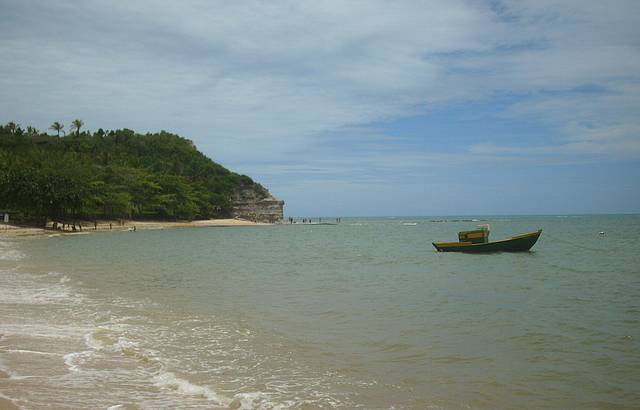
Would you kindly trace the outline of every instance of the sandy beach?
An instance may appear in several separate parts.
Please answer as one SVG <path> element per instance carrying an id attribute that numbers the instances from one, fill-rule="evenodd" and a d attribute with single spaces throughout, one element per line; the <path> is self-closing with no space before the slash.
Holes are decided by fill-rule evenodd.
<path id="1" fill-rule="evenodd" d="M 153 221 L 115 220 L 98 221 L 95 225 L 93 221 L 80 221 L 75 224 L 76 230 L 74 231 L 72 226 L 66 224 L 64 230 L 62 230 L 62 224 L 58 223 L 58 229 L 53 229 L 53 222 L 49 222 L 46 229 L 42 228 L 9 224 L 0 226 L 0 237 L 18 237 L 35 236 L 66 235 L 83 234 L 101 231 L 127 231 L 135 229 L 152 230 L 192 227 L 222 227 L 249 226 L 270 225 L 272 224 L 255 222 L 241 219 L 233 219 L 214 219 L 191 221 Z"/>

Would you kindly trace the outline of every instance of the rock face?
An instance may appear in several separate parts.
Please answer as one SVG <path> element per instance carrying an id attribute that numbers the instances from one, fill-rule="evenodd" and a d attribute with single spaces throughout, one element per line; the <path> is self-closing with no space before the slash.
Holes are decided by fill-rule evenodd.
<path id="1" fill-rule="evenodd" d="M 253 188 L 241 188 L 233 195 L 233 217 L 241 218 L 258 222 L 274 223 L 283 220 L 283 213 L 284 201 L 274 198 L 265 188 L 257 189 Z"/>

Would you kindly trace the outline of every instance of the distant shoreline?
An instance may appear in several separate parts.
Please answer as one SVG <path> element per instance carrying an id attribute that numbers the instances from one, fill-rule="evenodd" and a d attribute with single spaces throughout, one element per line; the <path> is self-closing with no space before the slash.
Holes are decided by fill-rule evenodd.
<path id="1" fill-rule="evenodd" d="M 62 224 L 58 223 L 59 229 L 53 229 L 53 222 L 49 222 L 46 229 L 35 227 L 11 225 L 0 225 L 0 238 L 7 237 L 58 236 L 85 234 L 96 232 L 147 230 L 154 230 L 169 229 L 191 227 L 226 227 L 249 226 L 263 226 L 274 225 L 269 223 L 254 222 L 242 219 L 214 219 L 190 221 L 147 221 L 125 220 L 100 220 L 95 223 L 92 221 L 79 221 L 75 223 L 75 231 L 71 225 L 65 225 L 65 230 L 61 230 Z"/>

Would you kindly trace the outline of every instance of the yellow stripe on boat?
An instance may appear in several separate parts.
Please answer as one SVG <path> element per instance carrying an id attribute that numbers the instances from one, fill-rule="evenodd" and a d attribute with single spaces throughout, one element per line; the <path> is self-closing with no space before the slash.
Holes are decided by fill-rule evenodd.
<path id="1" fill-rule="evenodd" d="M 471 242 L 457 242 L 441 243 L 437 243 L 437 242 L 433 244 L 440 247 L 445 247 L 464 246 L 470 246 L 475 245 Z"/>
<path id="2" fill-rule="evenodd" d="M 540 230 L 535 232 L 518 235 L 511 237 L 511 239 L 516 239 L 523 238 L 531 236 L 539 235 L 542 231 L 543 230 Z"/>

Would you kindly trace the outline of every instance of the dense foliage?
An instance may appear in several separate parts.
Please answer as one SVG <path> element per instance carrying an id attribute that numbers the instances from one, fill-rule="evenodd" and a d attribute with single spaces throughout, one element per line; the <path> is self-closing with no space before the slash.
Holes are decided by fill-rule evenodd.
<path id="1" fill-rule="evenodd" d="M 0 209 L 19 211 L 27 218 L 78 219 L 118 218 L 193 219 L 230 216 L 233 193 L 240 189 L 255 189 L 261 195 L 266 195 L 266 190 L 246 176 L 234 173 L 209 159 L 197 150 L 191 141 L 166 132 L 142 135 L 128 129 L 94 132 L 80 131 L 82 121 L 76 120 L 73 125 L 74 132 L 68 136 L 59 137 L 63 125 L 55 122 L 51 127 L 59 136 L 49 136 L 31 127 L 23 129 L 12 122 L 0 127 Z"/>

